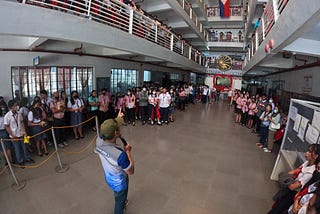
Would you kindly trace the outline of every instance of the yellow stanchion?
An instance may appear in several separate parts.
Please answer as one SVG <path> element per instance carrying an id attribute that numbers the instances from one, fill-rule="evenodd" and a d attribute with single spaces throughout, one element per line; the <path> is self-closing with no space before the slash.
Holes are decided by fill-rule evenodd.
<path id="1" fill-rule="evenodd" d="M 41 167 L 43 165 L 50 160 L 53 156 L 54 155 L 56 154 L 56 151 L 53 151 L 46 159 L 39 163 L 34 165 L 26 165 L 22 166 L 15 164 L 13 164 L 14 167 L 23 168 L 27 168 L 32 169 Z"/>
<path id="2" fill-rule="evenodd" d="M 8 166 L 6 166 L 0 171 L 0 175 L 4 173 L 8 168 Z"/>
<path id="3" fill-rule="evenodd" d="M 74 125 L 67 126 L 55 127 L 51 127 L 55 129 L 72 128 L 77 127 L 86 123 L 96 118 L 96 116 L 94 116 L 78 124 Z"/>
<path id="4" fill-rule="evenodd" d="M 55 149 L 46 159 L 37 164 L 31 165 L 26 165 L 22 166 L 15 164 L 11 164 L 8 157 L 7 156 L 6 152 L 4 152 L 6 160 L 7 160 L 8 164 L 8 166 L 6 166 L 0 171 L 0 175 L 4 173 L 9 168 L 15 183 L 12 185 L 13 189 L 18 190 L 22 189 L 25 187 L 26 183 L 25 181 L 18 181 L 12 168 L 12 166 L 19 168 L 24 168 L 31 169 L 38 168 L 45 164 L 46 163 L 55 155 L 57 155 L 57 157 L 59 164 L 55 169 L 59 173 L 67 171 L 70 167 L 66 164 L 63 164 L 60 157 L 59 152 L 57 145 L 54 129 L 71 128 L 79 126 L 90 121 L 94 119 L 96 120 L 96 125 L 98 128 L 97 116 L 94 116 L 76 125 L 59 127 L 51 127 L 32 136 L 24 136 L 23 138 L 13 139 L 1 139 L 1 145 L 3 149 L 3 151 L 5 151 L 5 147 L 4 146 L 3 141 L 10 141 L 15 144 L 15 141 L 22 141 L 25 143 L 29 143 L 30 139 L 34 138 L 42 134 L 50 131 L 51 130 L 53 138 Z M 96 134 L 87 146 L 83 147 L 80 151 L 76 151 L 70 152 L 65 150 L 61 150 L 61 153 L 62 152 L 69 155 L 76 154 L 81 154 L 87 150 L 95 141 L 97 137 L 97 135 Z M 97 132 L 98 134 L 98 130 L 97 128 Z"/>
<path id="5" fill-rule="evenodd" d="M 5 145 L 4 147 L 3 139 L 1 139 L 1 145 L 4 152 L 5 157 L 12 176 L 15 183 L 11 185 L 14 190 L 20 190 L 24 188 L 26 184 L 26 182 L 25 181 L 21 181 L 19 182 L 15 175 L 14 171 L 13 171 L 11 163 L 7 155 Z"/>

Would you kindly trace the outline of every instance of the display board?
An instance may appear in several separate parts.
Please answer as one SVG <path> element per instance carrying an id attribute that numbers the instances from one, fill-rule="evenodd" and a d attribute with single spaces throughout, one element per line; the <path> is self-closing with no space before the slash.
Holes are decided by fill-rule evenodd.
<path id="1" fill-rule="evenodd" d="M 304 155 L 307 150 L 308 146 L 311 144 L 319 143 L 320 119 L 320 103 L 317 103 L 303 100 L 291 99 L 290 104 L 288 117 L 286 129 L 281 146 L 271 177 L 272 180 L 277 180 L 279 172 L 288 171 L 297 167 L 303 163 L 305 159 Z"/>

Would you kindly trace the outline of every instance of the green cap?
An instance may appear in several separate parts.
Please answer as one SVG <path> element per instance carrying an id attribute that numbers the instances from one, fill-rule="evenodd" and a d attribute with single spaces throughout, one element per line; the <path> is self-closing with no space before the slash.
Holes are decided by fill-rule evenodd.
<path id="1" fill-rule="evenodd" d="M 123 122 L 123 118 L 118 117 L 115 119 L 110 119 L 106 120 L 101 124 L 100 128 L 100 132 L 101 136 L 105 139 L 109 139 L 109 140 L 113 138 L 116 130 L 117 131 L 118 131 L 120 126 Z"/>

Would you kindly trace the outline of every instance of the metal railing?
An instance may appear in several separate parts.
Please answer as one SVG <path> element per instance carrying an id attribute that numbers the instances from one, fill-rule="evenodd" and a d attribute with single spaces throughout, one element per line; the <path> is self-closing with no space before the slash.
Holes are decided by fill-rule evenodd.
<path id="1" fill-rule="evenodd" d="M 225 33 L 217 32 L 215 33 L 209 33 L 209 36 L 208 41 L 211 42 L 233 42 L 237 43 L 245 41 L 243 39 L 243 34 L 237 33 L 239 34 Z"/>
<path id="2" fill-rule="evenodd" d="M 200 22 L 198 17 L 196 13 L 194 11 L 192 7 L 192 4 L 190 3 L 186 0 L 177 0 L 177 1 L 185 11 L 188 15 L 193 21 L 197 27 L 200 32 L 203 33 L 203 34 L 206 39 L 207 35 L 205 31 L 203 31 L 203 28 L 201 22 Z"/>
<path id="3" fill-rule="evenodd" d="M 158 21 L 148 17 L 149 16 L 144 15 L 142 11 L 136 10 L 129 6 L 117 0 L 71 0 L 73 1 L 65 0 L 52 0 L 48 1 L 38 0 L 23 0 L 22 3 L 58 11 L 78 16 L 116 28 L 152 42 L 177 53 L 190 59 L 201 65 L 203 65 L 200 60 L 194 60 L 197 58 L 191 58 L 190 54 L 186 55 L 185 53 L 196 52 L 192 46 L 186 43 L 183 39 L 178 37 L 165 26 L 160 24 Z M 181 51 L 177 48 L 179 43 L 184 45 L 180 45 Z"/>
<path id="4" fill-rule="evenodd" d="M 249 62 L 257 50 L 263 42 L 277 21 L 279 17 L 286 7 L 289 0 L 269 0 L 264 9 L 263 13 L 261 17 L 260 23 L 249 43 L 248 50 L 245 61 L 246 62 L 245 64 L 249 63 Z"/>
<path id="5" fill-rule="evenodd" d="M 220 15 L 220 8 L 218 7 L 208 7 L 207 10 L 207 17 L 219 17 Z M 233 16 L 242 16 L 243 14 L 243 8 L 240 6 L 231 6 L 230 9 L 230 15 Z"/>
<path id="6" fill-rule="evenodd" d="M 278 0 L 277 3 L 278 8 L 277 6 L 277 8 L 279 12 L 279 14 L 281 14 L 289 1 L 290 0 Z"/>

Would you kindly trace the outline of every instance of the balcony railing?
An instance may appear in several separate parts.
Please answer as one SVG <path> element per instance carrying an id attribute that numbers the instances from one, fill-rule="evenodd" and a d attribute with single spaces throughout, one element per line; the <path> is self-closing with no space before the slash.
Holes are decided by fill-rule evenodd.
<path id="1" fill-rule="evenodd" d="M 190 45 L 184 40 L 173 33 L 165 26 L 160 24 L 157 20 L 152 19 L 144 15 L 143 12 L 136 10 L 129 6 L 117 0 L 111 0 L 107 1 L 103 0 L 72 1 L 62 0 L 53 0 L 49 1 L 37 0 L 23 0 L 22 3 L 30 4 L 31 5 L 54 10 L 78 16 L 116 28 L 152 42 L 177 53 L 190 59 L 201 65 L 204 65 L 201 60 L 204 56 Z"/>
<path id="2" fill-rule="evenodd" d="M 203 27 L 200 21 L 199 20 L 198 16 L 197 16 L 192 7 L 191 3 L 190 3 L 186 0 L 177 0 L 178 2 L 188 15 L 193 21 L 197 27 L 200 32 L 203 33 L 204 37 L 207 38 L 207 34 L 206 31 L 203 30 Z"/>
<path id="3" fill-rule="evenodd" d="M 207 17 L 220 17 L 220 8 L 218 7 L 208 7 L 207 10 Z M 240 6 L 231 6 L 230 9 L 230 15 L 233 16 L 242 16 L 243 14 L 243 8 Z"/>
<path id="4" fill-rule="evenodd" d="M 210 42 L 240 42 L 244 42 L 243 37 L 242 31 L 239 31 L 242 33 L 235 34 L 229 33 L 231 32 L 225 32 L 227 33 L 217 31 L 216 32 L 212 33 L 214 32 L 209 33 L 208 40 Z"/>
<path id="5" fill-rule="evenodd" d="M 219 69 L 219 65 L 217 61 L 217 57 L 213 56 L 209 57 L 206 57 L 205 59 L 206 63 L 206 67 L 212 69 Z M 242 70 L 243 68 L 243 61 L 233 60 L 232 59 L 232 63 L 231 70 Z"/>
<path id="6" fill-rule="evenodd" d="M 290 0 L 269 0 L 264 9 L 262 16 L 261 15 L 260 23 L 258 27 L 252 37 L 251 40 L 248 45 L 248 51 L 246 55 L 245 64 L 249 63 L 249 62 L 260 46 L 267 36 L 287 5 L 288 1 Z"/>

